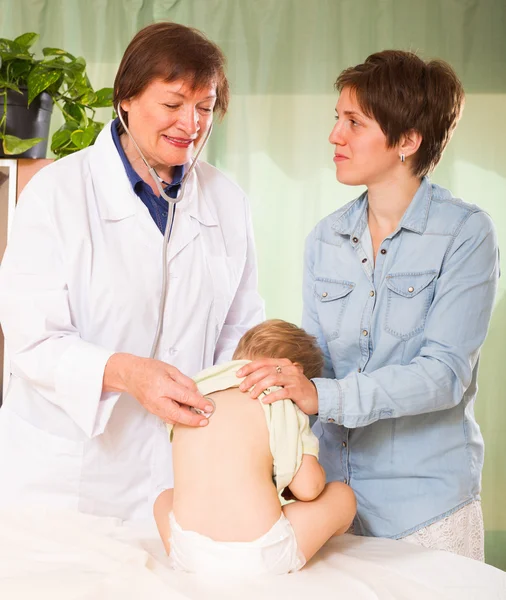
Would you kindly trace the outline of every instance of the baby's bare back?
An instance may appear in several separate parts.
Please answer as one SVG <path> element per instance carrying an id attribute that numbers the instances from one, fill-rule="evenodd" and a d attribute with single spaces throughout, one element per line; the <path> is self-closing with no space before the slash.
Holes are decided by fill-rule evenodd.
<path id="1" fill-rule="evenodd" d="M 269 435 L 263 409 L 259 402 L 242 393 L 236 387 L 209 395 L 216 402 L 216 410 L 206 428 L 192 428 L 179 425 L 174 428 L 173 450 L 175 482 L 174 493 L 174 511 L 176 519 L 182 528 L 192 530 L 220 541 L 250 541 L 256 539 L 268 531 L 281 515 L 280 503 L 272 479 L 272 457 L 269 445 Z"/>

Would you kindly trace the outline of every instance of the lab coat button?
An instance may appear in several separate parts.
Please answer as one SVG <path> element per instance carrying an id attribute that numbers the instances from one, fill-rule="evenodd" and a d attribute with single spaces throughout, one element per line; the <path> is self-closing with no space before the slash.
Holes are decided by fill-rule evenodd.
<path id="1" fill-rule="evenodd" d="M 178 349 L 174 347 L 171 347 L 169 350 L 169 354 L 172 356 L 176 355 L 178 353 Z"/>

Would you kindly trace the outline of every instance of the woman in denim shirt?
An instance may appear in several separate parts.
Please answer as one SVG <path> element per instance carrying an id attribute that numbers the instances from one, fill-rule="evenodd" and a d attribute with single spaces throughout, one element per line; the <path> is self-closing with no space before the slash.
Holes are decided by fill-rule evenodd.
<path id="1" fill-rule="evenodd" d="M 483 461 L 483 441 L 474 413 L 479 352 L 486 336 L 495 296 L 499 269 L 496 234 L 490 217 L 476 206 L 464 203 L 426 178 L 438 163 L 460 116 L 465 94 L 452 67 L 441 61 L 425 62 L 411 52 L 385 51 L 371 55 L 363 64 L 344 70 L 335 83 L 340 94 L 336 108 L 336 123 L 329 138 L 335 149 L 336 178 L 343 184 L 367 186 L 366 193 L 322 220 L 308 236 L 305 254 L 303 328 L 315 335 L 326 356 L 325 377 L 309 381 L 291 361 L 267 359 L 250 364 L 239 375 L 249 375 L 242 387 L 256 386 L 253 397 L 269 386 L 280 385 L 285 389 L 269 395 L 269 402 L 288 396 L 309 415 L 319 415 L 314 429 L 320 440 L 320 457 L 329 481 L 338 480 L 350 484 L 357 496 L 358 510 L 353 529 L 356 534 L 401 539 L 483 560 L 483 522 L 480 501 L 480 484 Z"/>

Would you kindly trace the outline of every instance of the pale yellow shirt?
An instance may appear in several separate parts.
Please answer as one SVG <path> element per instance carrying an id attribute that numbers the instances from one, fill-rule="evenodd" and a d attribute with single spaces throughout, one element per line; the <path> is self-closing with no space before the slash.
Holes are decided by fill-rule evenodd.
<path id="1" fill-rule="evenodd" d="M 288 398 L 271 404 L 265 404 L 261 402 L 269 431 L 271 453 L 273 457 L 273 478 L 279 493 L 289 485 L 300 467 L 303 454 L 309 454 L 318 458 L 319 444 L 318 440 L 311 430 L 308 416 L 304 413 Z M 235 375 L 239 369 L 250 362 L 246 360 L 235 360 L 203 370 L 193 378 L 197 384 L 200 394 L 205 395 L 228 389 L 238 387 L 244 378 L 239 378 Z M 281 388 L 271 387 L 259 396 L 260 401 L 269 393 Z M 170 437 L 172 434 L 172 425 L 167 425 Z"/>

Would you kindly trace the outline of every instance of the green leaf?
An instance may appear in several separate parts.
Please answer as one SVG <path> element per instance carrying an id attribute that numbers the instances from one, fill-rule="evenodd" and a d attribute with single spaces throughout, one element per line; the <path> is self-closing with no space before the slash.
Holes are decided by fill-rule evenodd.
<path id="1" fill-rule="evenodd" d="M 33 60 L 33 55 L 27 51 L 27 48 L 20 45 L 14 41 L 3 38 L 0 38 L 0 53 L 4 62 L 6 62 L 15 58 L 19 58 L 27 60 Z"/>
<path id="2" fill-rule="evenodd" d="M 76 59 L 77 58 L 68 52 L 58 48 L 46 47 L 42 50 L 44 57 L 51 56 L 60 56 L 69 58 L 71 61 L 75 61 Z"/>
<path id="3" fill-rule="evenodd" d="M 89 105 L 95 108 L 104 107 L 108 107 L 112 106 L 113 100 L 113 88 L 102 88 L 96 92 L 96 96 L 97 100 Z"/>
<path id="4" fill-rule="evenodd" d="M 10 64 L 9 69 L 10 79 L 16 80 L 22 76 L 27 74 L 31 70 L 32 66 L 29 61 L 18 59 L 14 59 Z"/>
<path id="5" fill-rule="evenodd" d="M 34 98 L 38 96 L 42 92 L 47 89 L 50 85 L 57 81 L 60 76 L 59 72 L 55 71 L 48 71 L 44 68 L 36 67 L 30 74 L 28 78 L 28 104 L 30 105 Z"/>
<path id="6" fill-rule="evenodd" d="M 7 82 L 0 79 L 0 90 L 6 88 L 15 91 L 19 93 L 22 93 L 18 86 L 11 82 Z"/>
<path id="7" fill-rule="evenodd" d="M 69 130 L 70 132 L 75 131 L 78 129 L 80 129 L 79 125 L 75 122 L 73 121 L 66 121 L 62 127 L 61 126 L 60 130 Z"/>
<path id="8" fill-rule="evenodd" d="M 45 138 L 41 138 L 21 139 L 17 137 L 9 135 L 3 135 L 3 150 L 6 155 L 15 155 L 20 154 L 28 150 L 44 139 Z"/>
<path id="9" fill-rule="evenodd" d="M 51 151 L 56 154 L 56 151 L 68 144 L 71 140 L 71 130 L 67 129 L 60 128 L 58 131 L 53 134 L 51 144 Z"/>
<path id="10" fill-rule="evenodd" d="M 79 102 L 85 106 L 93 106 L 95 101 L 97 100 L 97 96 L 95 92 L 92 90 L 88 90 L 79 98 Z"/>
<path id="11" fill-rule="evenodd" d="M 86 66 L 86 62 L 84 58 L 82 57 L 78 57 L 77 59 L 76 57 L 75 64 L 77 69 L 82 72 L 85 70 Z"/>
<path id="12" fill-rule="evenodd" d="M 64 112 L 68 114 L 76 123 L 83 126 L 83 127 L 87 125 L 87 117 L 85 109 L 76 104 L 68 101 L 64 103 L 63 108 Z"/>
<path id="13" fill-rule="evenodd" d="M 61 88 L 62 84 L 64 80 L 64 76 L 62 72 L 60 72 L 60 77 L 45 90 L 50 94 L 54 101 L 59 95 L 59 91 Z"/>
<path id="14" fill-rule="evenodd" d="M 49 70 L 58 70 L 72 73 L 77 72 L 81 72 L 75 67 L 75 62 L 71 61 L 66 61 L 60 58 L 43 59 L 40 64 Z"/>
<path id="15" fill-rule="evenodd" d="M 35 33 L 25 33 L 15 38 L 14 42 L 27 49 L 31 47 L 35 43 L 39 37 L 39 34 Z"/>
<path id="16" fill-rule="evenodd" d="M 85 129 L 79 129 L 71 133 L 71 139 L 77 148 L 82 149 L 90 145 L 94 139 L 95 133 L 93 127 L 89 127 Z"/>

